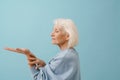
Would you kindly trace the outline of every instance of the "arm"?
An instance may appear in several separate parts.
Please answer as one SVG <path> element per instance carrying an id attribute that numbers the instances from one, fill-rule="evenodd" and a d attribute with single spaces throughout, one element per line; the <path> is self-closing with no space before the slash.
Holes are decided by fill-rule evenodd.
<path id="1" fill-rule="evenodd" d="M 46 65 L 44 61 L 40 59 L 38 59 L 34 54 L 33 56 L 33 52 L 32 54 L 29 49 L 21 48 L 11 48 L 5 47 L 7 48 L 3 48 L 6 50 L 19 53 L 22 54 L 23 54 L 27 57 L 28 63 L 32 72 L 34 80 L 39 80 L 40 78 L 44 78 L 42 76 L 43 74 L 41 70 L 38 68 L 43 67 Z M 39 77 L 38 75 L 39 73 Z"/>
<path id="2" fill-rule="evenodd" d="M 36 80 L 74 80 L 76 76 L 74 75 L 77 74 L 78 67 L 76 66 L 78 66 L 77 59 L 76 60 L 77 56 L 71 53 L 69 54 L 64 55 L 62 54 L 55 57 L 51 60 L 50 61 L 48 64 L 47 63 L 45 67 L 38 68 L 40 69 L 35 69 L 35 67 L 32 67 L 31 70 L 33 75 L 33 79 Z"/>
<path id="3" fill-rule="evenodd" d="M 35 64 L 37 68 L 45 66 L 45 62 L 43 60 L 39 59 L 32 53 L 31 52 L 29 49 L 23 48 L 15 48 L 5 47 L 7 48 L 3 48 L 6 50 L 19 53 L 22 54 L 23 54 L 27 57 L 29 66 L 32 67 L 33 67 Z"/>

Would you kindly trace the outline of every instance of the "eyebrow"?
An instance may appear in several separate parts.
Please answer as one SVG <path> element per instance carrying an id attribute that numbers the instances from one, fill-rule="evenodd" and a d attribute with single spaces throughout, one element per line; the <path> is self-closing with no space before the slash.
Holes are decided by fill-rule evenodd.
<path id="1" fill-rule="evenodd" d="M 55 28 L 53 29 L 55 30 L 59 30 L 61 29 Z"/>

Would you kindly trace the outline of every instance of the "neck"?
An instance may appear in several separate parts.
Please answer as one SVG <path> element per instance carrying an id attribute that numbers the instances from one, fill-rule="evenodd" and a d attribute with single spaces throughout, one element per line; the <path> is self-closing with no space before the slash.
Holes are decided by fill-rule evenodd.
<path id="1" fill-rule="evenodd" d="M 68 48 L 67 46 L 68 44 L 66 41 L 66 43 L 58 45 L 60 49 L 60 50 L 64 50 Z"/>

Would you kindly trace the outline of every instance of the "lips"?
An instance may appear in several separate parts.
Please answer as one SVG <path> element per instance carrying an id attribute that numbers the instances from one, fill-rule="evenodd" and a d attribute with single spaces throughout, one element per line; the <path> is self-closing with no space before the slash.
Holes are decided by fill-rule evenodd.
<path id="1" fill-rule="evenodd" d="M 52 38 L 52 40 L 55 40 L 55 38 Z"/>

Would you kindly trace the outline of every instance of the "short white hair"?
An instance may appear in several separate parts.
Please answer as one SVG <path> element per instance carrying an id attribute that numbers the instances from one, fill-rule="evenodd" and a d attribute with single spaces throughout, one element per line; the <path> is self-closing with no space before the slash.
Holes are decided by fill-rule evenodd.
<path id="1" fill-rule="evenodd" d="M 54 21 L 54 25 L 58 25 L 62 27 L 63 27 L 63 28 L 65 31 L 66 32 L 69 34 L 68 49 L 69 48 L 76 46 L 78 43 L 78 32 L 76 27 L 74 23 L 71 19 L 66 19 L 60 18 L 62 19 L 57 19 Z"/>

